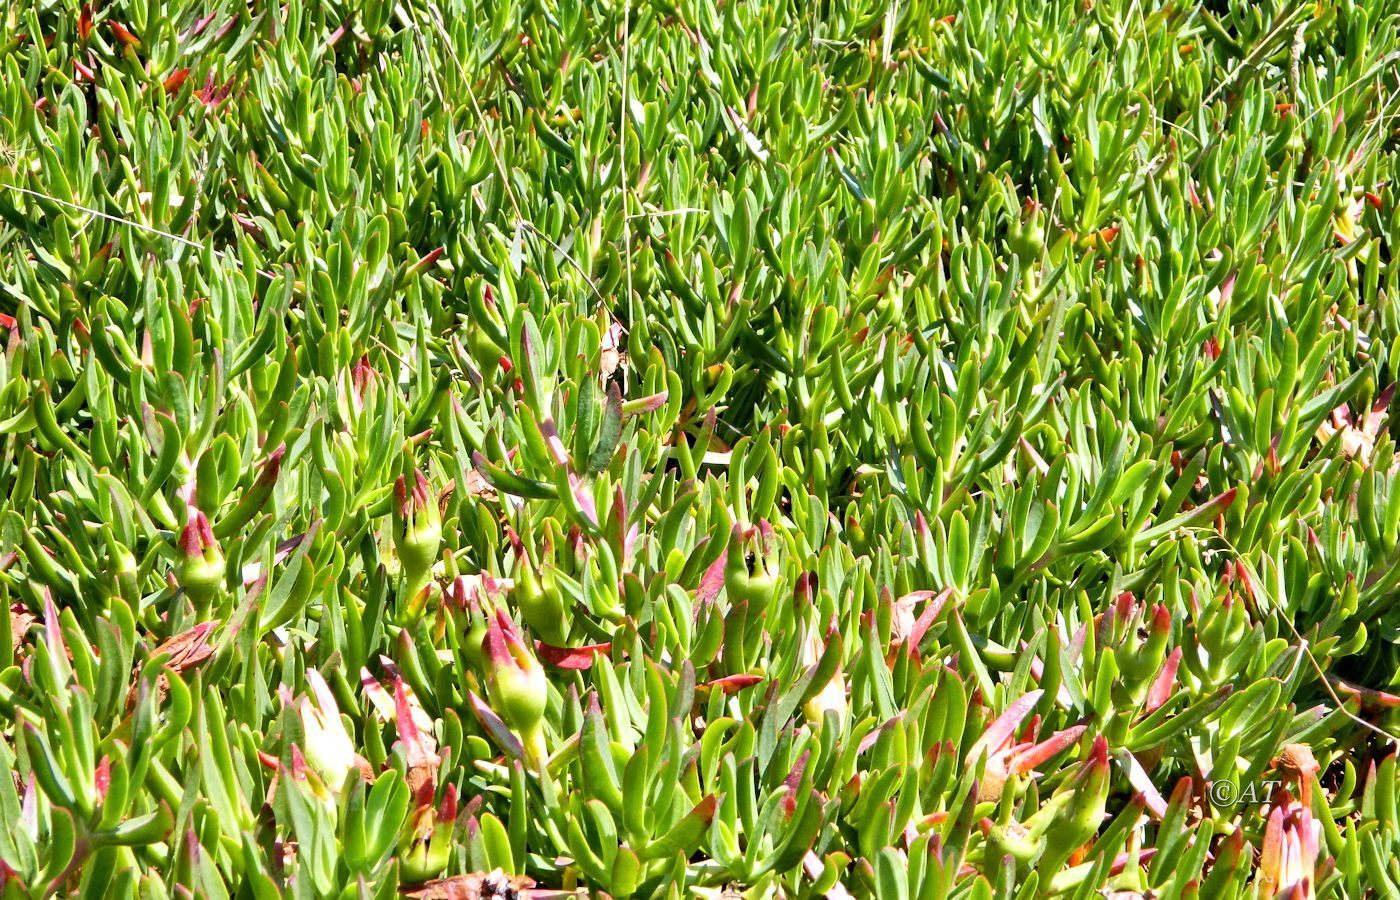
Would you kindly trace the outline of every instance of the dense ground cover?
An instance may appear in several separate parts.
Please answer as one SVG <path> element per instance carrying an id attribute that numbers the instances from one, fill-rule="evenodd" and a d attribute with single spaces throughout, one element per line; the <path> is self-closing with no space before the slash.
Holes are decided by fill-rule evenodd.
<path id="1" fill-rule="evenodd" d="M 6 896 L 472 897 L 582 889 L 622 896 L 1094 897 L 1400 896 L 1395 728 L 1400 727 L 1400 488 L 1390 414 L 1400 363 L 1397 179 L 1400 10 L 1394 2 L 910 2 L 305 0 L 17 0 L 0 13 L 0 593 L 0 879 Z"/>

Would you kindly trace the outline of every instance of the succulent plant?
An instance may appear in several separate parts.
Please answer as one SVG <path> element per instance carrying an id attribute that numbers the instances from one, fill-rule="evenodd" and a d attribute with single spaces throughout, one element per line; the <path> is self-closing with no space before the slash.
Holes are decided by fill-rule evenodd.
<path id="1" fill-rule="evenodd" d="M 0 822 L 0 897 L 553 897 L 1400 897 L 1400 468 L 1393 417 L 1399 369 L 1400 10 L 1394 2 L 905 2 L 337 0 L 17 0 L 0 10 Z"/>

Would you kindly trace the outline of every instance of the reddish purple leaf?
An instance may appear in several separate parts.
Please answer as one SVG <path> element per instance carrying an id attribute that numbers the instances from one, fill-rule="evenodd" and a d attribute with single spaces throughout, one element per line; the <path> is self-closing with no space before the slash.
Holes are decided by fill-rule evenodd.
<path id="1" fill-rule="evenodd" d="M 727 695 L 733 694 L 740 690 L 759 684 L 764 680 L 763 676 L 752 674 L 735 674 L 710 681 L 697 686 L 701 690 L 709 690 L 718 689 Z"/>
<path id="2" fill-rule="evenodd" d="M 696 606 L 709 602 L 717 596 L 724 584 L 724 576 L 728 553 L 727 547 L 717 560 L 708 568 L 703 576 L 695 594 Z"/>
<path id="3" fill-rule="evenodd" d="M 1031 711 L 1043 694 L 1043 690 L 1037 689 L 1026 694 L 1011 703 L 1003 713 L 989 725 L 986 731 L 970 748 L 966 758 L 969 764 L 976 762 L 983 752 L 991 752 L 1003 746 L 1015 733 L 1021 723 Z"/>
<path id="4" fill-rule="evenodd" d="M 1169 699 L 1175 683 L 1175 678 L 1182 656 L 1182 647 L 1176 647 L 1164 662 L 1157 676 L 1149 689 L 1145 702 L 1144 711 L 1149 714 L 1160 708 Z"/>
<path id="5" fill-rule="evenodd" d="M 1010 774 L 1019 774 L 1031 771 L 1035 767 L 1076 743 L 1087 730 L 1087 725 L 1080 724 L 1058 732 L 1045 740 L 1023 751 L 1016 753 L 1009 768 Z"/>
<path id="6" fill-rule="evenodd" d="M 607 654 L 611 649 L 611 643 L 608 642 L 571 648 L 558 647 L 536 640 L 535 647 L 541 660 L 556 668 L 572 670 L 587 670 L 593 665 L 594 653 Z"/>

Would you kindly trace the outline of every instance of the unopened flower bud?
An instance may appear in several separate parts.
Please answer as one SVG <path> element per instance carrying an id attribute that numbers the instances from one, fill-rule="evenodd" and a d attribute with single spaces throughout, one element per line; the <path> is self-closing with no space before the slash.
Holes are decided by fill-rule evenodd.
<path id="1" fill-rule="evenodd" d="M 1145 697 L 1153 678 L 1161 668 L 1170 635 L 1172 623 L 1170 612 L 1165 605 L 1158 603 L 1146 611 L 1145 637 L 1140 638 L 1136 632 L 1131 634 L 1128 642 L 1129 652 L 1120 654 L 1120 673 L 1134 702 L 1139 702 Z"/>
<path id="2" fill-rule="evenodd" d="M 1260 849 L 1257 880 L 1260 898 L 1286 897 L 1295 898 L 1311 898 L 1317 878 L 1317 869 L 1323 849 L 1321 823 L 1314 818 L 1308 803 L 1294 797 L 1289 790 L 1281 788 L 1275 791 L 1269 802 L 1266 823 Z"/>
<path id="3" fill-rule="evenodd" d="M 548 684 L 545 672 L 519 633 L 515 623 L 500 610 L 489 623 L 484 643 L 486 658 L 485 681 L 495 712 L 521 736 L 529 754 L 538 757 L 543 749 L 542 721 L 548 698 Z"/>
<path id="4" fill-rule="evenodd" d="M 118 596 L 134 604 L 139 598 L 139 587 L 138 582 L 139 568 L 135 557 L 129 549 L 117 539 L 109 526 L 103 525 L 103 535 L 107 550 L 107 567 L 103 575 L 103 585 L 109 596 Z"/>
<path id="5" fill-rule="evenodd" d="M 455 785 L 448 785 L 440 808 L 433 807 L 431 785 L 427 785 L 421 802 L 408 818 L 401 840 L 401 876 L 405 883 L 417 883 L 433 878 L 442 873 L 450 860 L 452 845 L 452 836 L 458 811 L 458 793 Z"/>
<path id="6" fill-rule="evenodd" d="M 340 717 L 338 706 L 329 687 L 320 673 L 313 669 L 306 674 L 313 697 L 302 696 L 296 706 L 305 737 L 304 757 L 306 761 L 331 791 L 337 794 L 344 787 L 351 773 L 358 769 L 358 762 L 353 742 Z"/>
<path id="7" fill-rule="evenodd" d="M 1013 213 L 1007 235 L 1007 247 L 1020 259 L 1023 265 L 1036 259 L 1044 247 L 1044 216 L 1041 205 L 1033 200 L 1027 200 L 1018 214 Z"/>
<path id="8" fill-rule="evenodd" d="M 180 556 L 176 566 L 176 578 L 198 612 L 206 612 L 223 590 L 225 577 L 225 561 L 204 512 L 194 510 L 181 535 L 179 543 Z"/>
<path id="9" fill-rule="evenodd" d="M 561 645 L 565 643 L 564 626 L 564 606 L 554 578 L 549 573 L 538 573 L 526 553 L 522 549 L 518 553 L 512 575 L 514 587 L 511 595 L 525 622 L 541 639 L 550 644 Z"/>
<path id="10" fill-rule="evenodd" d="M 752 608 L 760 612 L 766 610 L 776 593 L 781 570 L 777 555 L 777 542 L 770 524 L 761 521 L 757 527 L 745 530 L 736 524 L 731 533 L 725 569 L 725 584 L 731 603 L 748 599 Z"/>
<path id="11" fill-rule="evenodd" d="M 433 496 L 428 482 L 421 472 L 414 470 L 414 486 L 410 490 L 401 475 L 395 484 L 395 544 L 405 578 L 406 590 L 410 612 L 414 614 L 422 610 L 433 566 L 440 551 L 442 539 L 441 516 L 437 501 Z"/>
<path id="12" fill-rule="evenodd" d="M 454 580 L 450 588 L 444 591 L 444 604 L 456 624 L 460 649 L 468 665 L 478 670 L 484 669 L 486 662 L 484 643 L 488 628 L 489 610 L 483 607 L 480 597 L 481 593 L 479 586 L 466 576 L 459 575 Z"/>
<path id="13" fill-rule="evenodd" d="M 1227 592 L 1218 604 L 1209 604 L 1203 612 L 1197 631 L 1200 646 L 1206 653 L 1209 664 L 1213 667 L 1230 655 L 1243 639 L 1248 626 L 1247 611 L 1242 600 L 1234 594 Z M 1222 672 L 1213 672 L 1214 676 L 1227 674 Z"/>

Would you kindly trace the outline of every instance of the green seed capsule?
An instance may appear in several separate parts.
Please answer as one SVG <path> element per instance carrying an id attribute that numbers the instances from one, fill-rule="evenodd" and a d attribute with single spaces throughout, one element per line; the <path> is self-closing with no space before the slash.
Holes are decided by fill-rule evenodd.
<path id="1" fill-rule="evenodd" d="M 196 510 L 194 516 L 186 525 L 181 535 L 180 546 L 181 555 L 176 567 L 177 580 L 201 616 L 208 612 L 224 591 L 226 564 L 204 513 Z"/>
<path id="2" fill-rule="evenodd" d="M 428 482 L 421 472 L 414 471 L 415 485 L 410 493 L 402 475 L 395 484 L 396 500 L 395 542 L 405 581 L 405 596 L 410 616 L 420 613 L 426 600 L 432 569 L 441 549 L 442 537 L 440 513 L 436 499 L 432 495 Z"/>
<path id="3" fill-rule="evenodd" d="M 511 595 L 526 624 L 545 642 L 559 646 L 564 644 L 564 609 L 559 590 L 549 572 L 537 574 L 532 564 L 523 552 L 517 559 L 512 575 L 515 586 Z"/>
<path id="4" fill-rule="evenodd" d="M 488 624 L 483 646 L 486 658 L 485 681 L 495 712 L 522 738 L 532 763 L 542 764 L 543 737 L 541 725 L 548 700 L 548 681 L 543 669 L 519 633 L 514 622 L 500 610 Z"/>
<path id="5" fill-rule="evenodd" d="M 745 532 L 736 525 L 731 534 L 725 569 L 725 586 L 731 601 L 748 600 L 752 610 L 765 611 L 777 594 L 779 569 L 774 550 L 774 542 L 771 527 L 764 521 L 756 528 Z M 760 538 L 754 541 L 756 533 Z"/>

